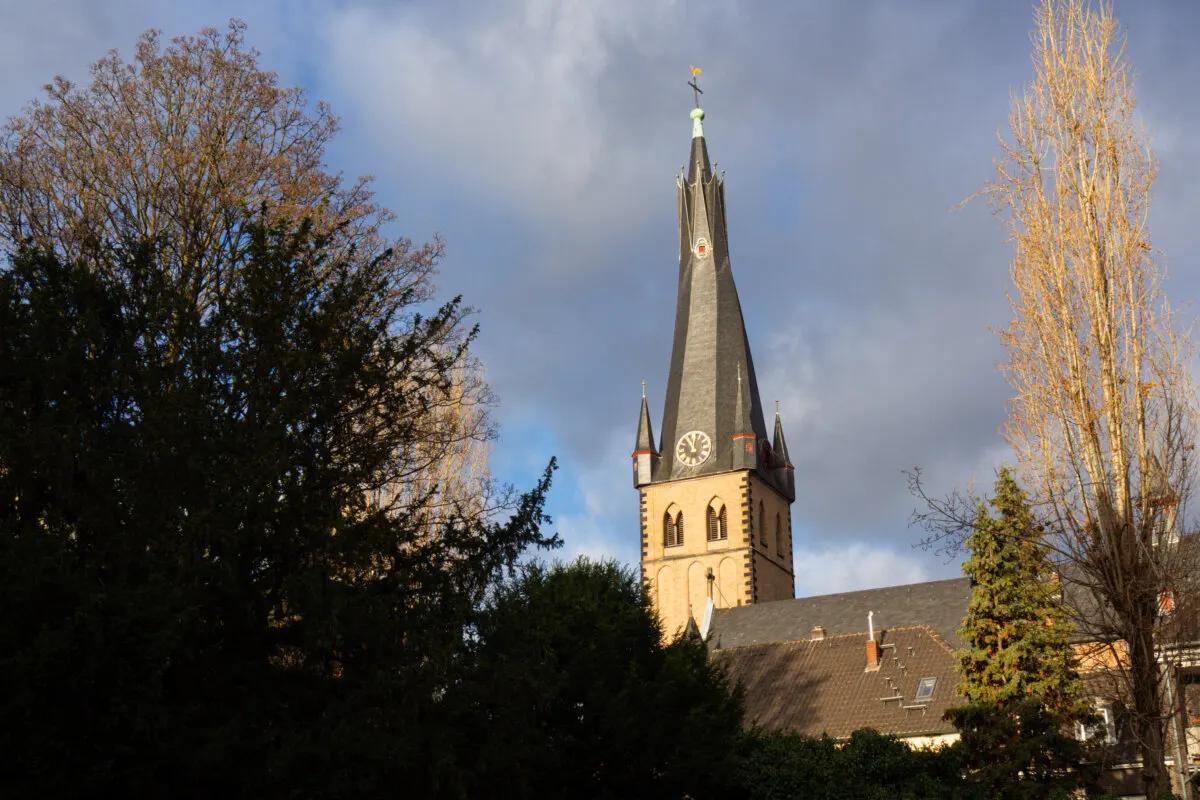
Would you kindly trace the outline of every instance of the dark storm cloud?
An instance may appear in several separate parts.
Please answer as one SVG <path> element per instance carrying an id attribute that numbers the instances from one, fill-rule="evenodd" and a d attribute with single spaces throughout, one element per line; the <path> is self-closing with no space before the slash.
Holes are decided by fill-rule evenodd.
<path id="1" fill-rule="evenodd" d="M 552 508 L 571 551 L 636 559 L 636 495 L 627 483 L 640 379 L 649 381 L 657 423 L 669 353 L 677 263 L 673 173 L 686 157 L 689 132 L 686 65 L 702 64 L 710 150 L 727 174 L 732 257 L 765 400 L 781 399 L 797 474 L 798 587 L 802 592 L 911 580 L 955 569 L 913 549 L 902 469 L 920 463 L 937 488 L 990 482 L 992 467 L 1007 456 L 998 432 L 1009 393 L 995 368 L 1004 355 L 990 329 L 1006 324 L 1007 254 L 1000 225 L 979 201 L 958 208 L 989 176 L 1010 95 L 1029 79 L 1030 3 L 575 3 L 529 1 L 504 4 L 312 2 L 207 8 L 137 4 L 88 11 L 90 4 L 15 5 L 6 12 L 3 103 L 13 113 L 53 71 L 80 71 L 110 46 L 128 52 L 138 31 L 155 24 L 171 35 L 244 15 L 267 64 L 332 104 L 345 123 L 331 166 L 353 174 L 377 173 L 380 199 L 399 213 L 398 231 L 421 239 L 439 231 L 451 246 L 440 283 L 481 309 L 481 351 L 502 403 L 498 466 L 507 478 L 528 482 L 528 471 L 554 448 L 564 461 Z M 1197 290 L 1197 59 L 1192 50 L 1200 19 L 1191 5 L 1117 3 L 1140 80 L 1141 110 L 1162 163 L 1151 228 L 1172 269 L 1171 297 L 1187 302 Z"/>

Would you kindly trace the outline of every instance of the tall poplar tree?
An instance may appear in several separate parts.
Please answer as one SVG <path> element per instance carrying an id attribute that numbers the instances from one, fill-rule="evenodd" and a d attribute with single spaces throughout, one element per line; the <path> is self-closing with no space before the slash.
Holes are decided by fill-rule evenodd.
<path id="1" fill-rule="evenodd" d="M 1058 582 L 1053 579 L 1041 528 L 1035 520 L 1024 493 L 1006 468 L 1000 469 L 990 504 L 996 513 L 993 517 L 981 502 L 974 530 L 967 542 L 971 554 L 963 568 L 972 581 L 972 595 L 960 634 L 965 646 L 958 655 L 964 679 L 959 691 L 971 702 L 1006 708 L 1030 699 L 1037 699 L 1050 713 L 1064 723 L 1081 719 L 1091 714 L 1068 639 L 1070 626 L 1059 600 Z"/>

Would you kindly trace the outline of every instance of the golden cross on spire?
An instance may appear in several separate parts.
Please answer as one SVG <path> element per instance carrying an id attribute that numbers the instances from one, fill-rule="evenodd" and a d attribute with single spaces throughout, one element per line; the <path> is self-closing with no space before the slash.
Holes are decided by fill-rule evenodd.
<path id="1" fill-rule="evenodd" d="M 692 78 L 687 84 L 693 89 L 694 95 L 695 107 L 699 109 L 699 96 L 704 92 L 699 88 L 697 80 L 702 71 L 700 67 L 690 65 L 689 68 Z"/>

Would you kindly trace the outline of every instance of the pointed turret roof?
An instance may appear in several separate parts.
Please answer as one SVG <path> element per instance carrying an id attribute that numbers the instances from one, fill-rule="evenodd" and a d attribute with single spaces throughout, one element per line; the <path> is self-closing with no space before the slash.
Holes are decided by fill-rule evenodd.
<path id="1" fill-rule="evenodd" d="M 662 423 L 662 455 L 655 472 L 656 482 L 724 471 L 734 463 L 734 447 L 745 448 L 746 442 L 733 443 L 734 434 L 755 434 L 749 465 L 773 482 L 775 478 L 769 464 L 769 442 L 742 311 L 730 265 L 727 235 L 723 178 L 712 171 L 703 129 L 704 111 L 696 107 L 691 113 L 693 129 L 688 167 L 677 181 L 678 197 L 680 264 L 673 349 Z M 683 434 L 700 430 L 712 440 L 710 456 L 695 466 L 680 461 L 676 446 Z"/>
<path id="2" fill-rule="evenodd" d="M 784 465 L 790 465 L 791 461 L 788 452 L 783 430 L 781 418 L 777 401 L 775 416 L 775 421 L 774 434 L 772 448 L 777 459 Z"/>
<path id="3" fill-rule="evenodd" d="M 634 454 L 645 453 L 657 454 L 658 450 L 655 443 L 645 390 L 645 383 L 643 383 L 640 414 Z"/>

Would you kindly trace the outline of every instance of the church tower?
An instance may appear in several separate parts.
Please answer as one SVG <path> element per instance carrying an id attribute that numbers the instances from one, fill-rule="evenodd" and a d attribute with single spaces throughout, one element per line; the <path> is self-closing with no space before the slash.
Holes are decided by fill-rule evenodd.
<path id="1" fill-rule="evenodd" d="M 777 409 L 773 440 L 768 438 L 743 317 L 731 270 L 728 249 L 723 179 L 712 172 L 703 130 L 704 111 L 698 107 L 691 112 L 693 129 L 687 173 L 678 177 L 679 277 L 673 347 L 662 422 L 661 445 L 656 444 L 644 391 L 633 459 L 633 481 L 640 494 L 641 572 L 668 636 L 702 619 L 709 599 L 718 608 L 794 597 L 790 506 L 794 499 L 794 477 Z"/>

